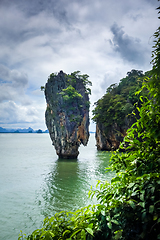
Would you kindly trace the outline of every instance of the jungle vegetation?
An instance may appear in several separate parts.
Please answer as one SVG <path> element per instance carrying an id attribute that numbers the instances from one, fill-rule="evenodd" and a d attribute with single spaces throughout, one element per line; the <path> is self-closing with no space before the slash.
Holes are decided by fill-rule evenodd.
<path id="1" fill-rule="evenodd" d="M 89 240 L 93 239 L 102 240 L 100 239 L 113 240 L 152 240 L 160 239 L 160 130 L 160 43 L 160 26 L 154 34 L 155 40 L 152 55 L 152 78 L 146 76 L 141 88 L 138 92 L 141 104 L 141 108 L 137 108 L 140 117 L 129 130 L 125 139 L 128 143 L 128 150 L 124 153 L 119 154 L 118 150 L 113 153 L 108 171 L 115 171 L 116 175 L 111 182 L 98 182 L 96 191 L 90 190 L 89 194 L 91 197 L 95 194 L 100 203 L 95 206 L 89 206 L 72 213 L 70 212 L 61 212 L 50 218 L 45 218 L 43 227 L 34 231 L 31 235 L 27 236 L 26 239 L 30 240 L 37 239 L 85 239 Z M 144 88 L 148 90 L 147 96 L 143 96 L 142 92 Z M 25 238 L 21 235 L 19 239 Z"/>
<path id="2" fill-rule="evenodd" d="M 93 118 L 92 118 L 95 123 L 99 125 L 103 125 L 103 130 L 106 135 L 107 135 L 107 133 L 115 123 L 120 127 L 122 127 L 126 125 L 131 126 L 135 121 L 135 117 L 139 118 L 139 113 L 135 108 L 140 107 L 141 103 L 139 99 L 140 94 L 136 94 L 142 87 L 143 82 L 146 77 L 151 75 L 150 71 L 143 74 L 143 71 L 134 69 L 129 72 L 127 72 L 127 76 L 125 78 L 121 79 L 119 84 L 112 84 L 107 88 L 106 93 L 104 96 L 95 103 L 95 108 L 93 111 Z M 140 92 L 144 95 L 146 94 L 146 89 L 142 89 L 144 90 Z M 135 116 L 132 113 L 134 109 Z"/>
<path id="3" fill-rule="evenodd" d="M 80 74 L 80 71 L 76 71 L 69 74 L 63 73 L 63 71 L 60 71 L 60 73 L 51 73 L 49 77 L 45 86 L 41 86 L 41 90 L 45 92 L 46 94 L 46 87 L 49 82 L 52 85 L 56 87 L 53 87 L 51 92 L 50 93 L 51 104 L 47 104 L 47 114 L 51 115 L 52 119 L 53 118 L 57 115 L 57 111 L 62 111 L 66 112 L 69 121 L 73 123 L 78 124 L 82 121 L 83 117 L 85 111 L 89 112 L 90 104 L 89 98 L 89 94 L 91 94 L 91 91 L 90 86 L 93 84 L 88 80 L 89 76 L 86 74 Z M 58 82 L 60 82 L 61 87 L 57 87 Z M 62 79 L 59 74 L 62 72 Z M 56 92 L 55 89 L 59 89 Z"/>

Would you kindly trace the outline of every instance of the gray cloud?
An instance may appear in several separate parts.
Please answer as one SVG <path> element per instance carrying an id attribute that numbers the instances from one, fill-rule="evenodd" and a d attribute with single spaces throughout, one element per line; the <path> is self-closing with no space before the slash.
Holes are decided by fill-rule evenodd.
<path id="1" fill-rule="evenodd" d="M 141 40 L 138 38 L 134 38 L 130 36 L 129 36 L 123 31 L 123 27 L 119 27 L 115 22 L 111 27 L 111 31 L 113 34 L 113 38 L 112 42 L 110 39 L 110 42 L 113 48 L 116 52 L 119 52 L 123 59 L 134 63 L 143 63 L 144 61 L 145 54 L 145 50 L 141 43 Z"/>
<path id="2" fill-rule="evenodd" d="M 19 10 L 11 5 L 8 10 L 4 7 L 0 9 L 1 20 L 0 25 L 0 43 L 5 46 L 6 46 L 6 42 L 8 44 L 8 48 L 17 48 L 18 45 L 31 40 L 37 37 L 43 36 L 47 33 L 48 34 L 59 34 L 62 30 L 56 20 L 53 16 L 49 15 L 45 12 L 41 12 L 34 16 L 27 17 L 24 12 L 19 11 Z"/>
<path id="3" fill-rule="evenodd" d="M 150 3 L 152 7 L 154 4 L 155 8 L 158 6 L 158 1 L 160 0 L 145 0 Z"/>
<path id="4" fill-rule="evenodd" d="M 41 127 L 45 129 L 44 122 L 45 101 L 43 93 L 40 90 L 40 86 L 44 85 L 50 73 L 62 70 L 68 73 L 78 70 L 89 75 L 93 84 L 91 100 L 92 104 L 105 93 L 107 87 L 111 84 L 116 82 L 132 69 L 141 69 L 145 71 L 150 69 L 151 44 L 147 44 L 149 39 L 159 25 L 157 17 L 157 12 L 155 11 L 157 0 L 123 0 L 119 1 L 115 0 L 96 0 L 92 1 L 84 0 L 33 0 L 16 0 L 12 1 L 8 0 L 0 0 L 0 14 L 1 18 L 0 25 L 0 111 L 0 121 L 7 122 L 33 122 L 37 124 L 36 128 Z M 113 21 L 119 25 L 113 24 Z"/>
<path id="5" fill-rule="evenodd" d="M 0 124 L 8 124 L 25 123 L 31 123 L 37 121 L 37 113 L 36 109 L 32 109 L 28 110 L 29 109 L 25 107 L 17 104 L 13 101 L 9 101 L 7 102 L 3 102 L 0 106 Z"/>
<path id="6" fill-rule="evenodd" d="M 115 84 L 118 83 L 121 78 L 122 75 L 120 71 L 118 69 L 117 71 L 111 72 L 106 72 L 104 76 L 104 78 L 100 85 L 101 89 L 105 89 L 106 90 L 111 84 Z"/>
<path id="7" fill-rule="evenodd" d="M 14 8 L 21 12 L 23 12 L 27 18 L 31 18 L 37 16 L 42 13 L 46 12 L 48 14 L 46 15 L 51 15 L 58 20 L 66 25 L 70 25 L 67 15 L 66 7 L 69 3 L 70 5 L 70 1 L 66 2 L 68 1 L 58 0 L 60 1 L 54 0 L 45 0 L 47 1 L 39 0 L 30 1 L 22 0 L 15 0 L 12 2 L 8 0 L 1 0 L 2 3 L 3 1 L 3 6 L 10 8 L 11 6 L 12 10 Z"/>
<path id="8" fill-rule="evenodd" d="M 20 102 L 21 98 L 23 102 L 24 98 L 24 91 L 27 86 L 28 82 L 28 78 L 26 74 L 18 71 L 14 69 L 12 70 L 1 64 L 0 65 L 0 102 L 2 102 L 8 100 L 19 100 Z"/>

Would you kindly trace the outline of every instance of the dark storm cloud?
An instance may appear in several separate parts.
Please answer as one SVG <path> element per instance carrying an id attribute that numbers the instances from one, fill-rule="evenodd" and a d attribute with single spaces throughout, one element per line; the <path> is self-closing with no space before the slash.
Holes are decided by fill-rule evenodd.
<path id="1" fill-rule="evenodd" d="M 141 40 L 137 38 L 132 38 L 134 37 L 129 36 L 123 31 L 123 27 L 119 27 L 117 23 L 115 23 L 110 27 L 111 31 L 113 34 L 113 38 L 112 42 L 110 39 L 110 42 L 113 48 L 116 52 L 119 52 L 123 59 L 130 62 L 135 63 L 143 63 L 144 61 L 145 48 L 141 45 Z"/>

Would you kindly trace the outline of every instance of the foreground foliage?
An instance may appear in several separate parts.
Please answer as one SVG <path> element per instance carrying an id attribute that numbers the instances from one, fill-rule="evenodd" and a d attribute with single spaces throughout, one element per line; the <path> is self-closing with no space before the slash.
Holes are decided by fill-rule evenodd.
<path id="1" fill-rule="evenodd" d="M 125 142 L 128 142 L 127 152 L 120 154 L 118 151 L 113 154 L 108 171 L 116 171 L 116 176 L 112 179 L 111 183 L 107 182 L 104 183 L 98 182 L 97 190 L 88 192 L 90 196 L 96 195 L 101 204 L 94 206 L 89 206 L 72 213 L 68 213 L 62 212 L 49 219 L 45 218 L 43 227 L 35 231 L 25 239 L 31 240 L 36 239 L 83 239 L 92 240 L 90 239 L 123 240 L 138 240 L 142 239 L 147 240 L 160 239 L 160 28 L 154 33 L 155 43 L 153 54 L 153 62 L 152 78 L 146 78 L 141 90 L 138 94 L 146 87 L 149 96 L 140 97 L 142 107 L 138 109 L 140 117 L 128 131 Z M 19 239 L 26 238 L 21 235 Z M 120 147 L 123 148 L 123 142 Z"/>

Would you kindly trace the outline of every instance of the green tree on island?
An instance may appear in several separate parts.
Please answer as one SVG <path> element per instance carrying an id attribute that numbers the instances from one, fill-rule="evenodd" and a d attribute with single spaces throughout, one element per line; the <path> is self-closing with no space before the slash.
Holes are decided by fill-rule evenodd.
<path id="1" fill-rule="evenodd" d="M 136 120 L 139 116 L 139 112 L 137 111 L 136 110 L 136 105 L 140 107 L 141 103 L 139 100 L 139 96 L 140 94 L 135 95 L 135 93 L 141 89 L 144 80 L 148 74 L 149 72 L 144 73 L 141 71 L 132 69 L 129 73 L 128 71 L 126 78 L 121 79 L 119 84 L 112 84 L 107 88 L 106 93 L 104 96 L 95 103 L 95 108 L 93 111 L 93 118 L 92 118 L 95 123 L 101 126 L 103 126 L 103 134 L 107 135 L 110 131 L 112 127 L 115 124 L 119 126 L 119 128 L 123 128 L 123 127 L 128 129 Z M 144 95 L 146 94 L 146 93 L 145 89 L 140 93 Z M 134 109 L 135 115 L 131 114 Z"/>

